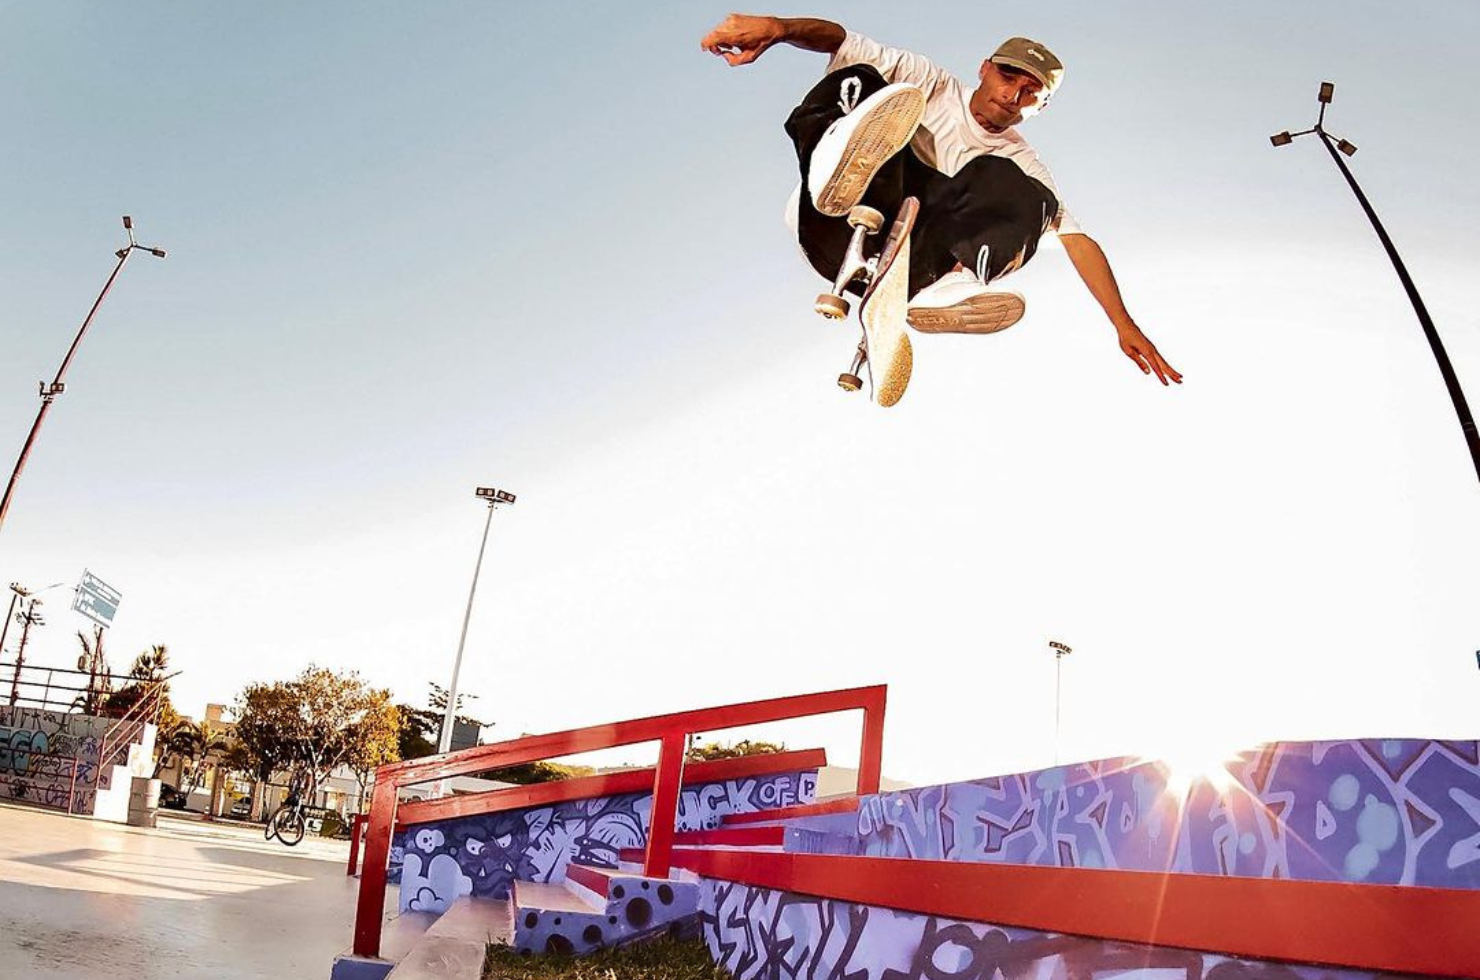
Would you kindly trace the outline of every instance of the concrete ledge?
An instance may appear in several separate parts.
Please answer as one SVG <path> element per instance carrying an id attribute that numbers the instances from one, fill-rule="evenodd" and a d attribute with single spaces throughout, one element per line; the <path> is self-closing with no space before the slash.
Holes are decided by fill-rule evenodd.
<path id="1" fill-rule="evenodd" d="M 407 955 L 390 974 L 392 980 L 480 980 L 487 951 L 487 943 L 458 938 L 435 936 L 429 933 Z"/>

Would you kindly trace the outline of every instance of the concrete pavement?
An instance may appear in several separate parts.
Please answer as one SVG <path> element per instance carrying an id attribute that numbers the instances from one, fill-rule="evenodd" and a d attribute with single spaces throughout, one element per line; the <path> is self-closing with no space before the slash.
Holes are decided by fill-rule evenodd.
<path id="1" fill-rule="evenodd" d="M 157 978 L 310 978 L 327 978 L 334 956 L 350 945 L 357 880 L 344 875 L 348 843 L 307 838 L 296 849 L 264 840 L 260 828 L 200 823 L 161 815 L 157 829 L 133 828 L 5 804 L 0 807 L 0 980 L 153 980 Z"/>

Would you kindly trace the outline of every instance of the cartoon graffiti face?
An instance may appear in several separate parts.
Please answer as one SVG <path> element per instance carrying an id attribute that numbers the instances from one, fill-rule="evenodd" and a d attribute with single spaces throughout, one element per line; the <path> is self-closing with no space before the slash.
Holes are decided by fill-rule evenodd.
<path id="1" fill-rule="evenodd" d="M 473 825 L 456 831 L 454 839 L 454 855 L 463 872 L 469 876 L 477 895 L 497 897 L 505 895 L 515 878 L 531 878 L 531 869 L 525 853 L 529 843 L 529 836 L 523 821 L 517 815 L 506 814 L 478 820 Z"/>
<path id="2" fill-rule="evenodd" d="M 574 840 L 576 851 L 575 860 L 582 863 L 591 863 L 608 866 L 617 866 L 622 848 L 640 848 L 646 841 L 641 819 L 632 809 L 618 806 L 608 806 L 587 820 L 587 832 Z"/>
<path id="3" fill-rule="evenodd" d="M 416 849 L 429 854 L 445 844 L 445 836 L 441 831 L 434 828 L 422 828 L 417 830 L 413 838 L 413 845 Z"/>

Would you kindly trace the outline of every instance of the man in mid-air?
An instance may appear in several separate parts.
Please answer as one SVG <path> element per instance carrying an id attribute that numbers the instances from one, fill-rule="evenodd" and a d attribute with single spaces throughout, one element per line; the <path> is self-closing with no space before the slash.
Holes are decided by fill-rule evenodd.
<path id="1" fill-rule="evenodd" d="M 845 215 L 860 202 L 892 215 L 906 196 L 918 197 L 921 207 L 912 236 L 910 325 L 927 332 L 991 333 L 1013 325 L 1025 311 L 1022 296 L 988 287 L 1033 258 L 1041 235 L 1054 230 L 1079 274 L 1116 329 L 1121 349 L 1145 374 L 1154 374 L 1164 385 L 1182 380 L 1127 313 L 1107 257 L 1064 207 L 1049 172 L 1014 127 L 1028 115 L 1043 108 L 1062 80 L 1063 64 L 1043 45 L 1025 38 L 1010 38 L 982 63 L 974 91 L 920 55 L 884 46 L 826 20 L 731 14 L 702 40 L 701 46 L 734 66 L 751 63 L 777 42 L 831 55 L 826 75 L 792 112 L 785 126 L 796 147 L 803 181 L 789 208 L 788 218 L 809 261 L 829 281 L 837 273 L 851 234 Z"/>

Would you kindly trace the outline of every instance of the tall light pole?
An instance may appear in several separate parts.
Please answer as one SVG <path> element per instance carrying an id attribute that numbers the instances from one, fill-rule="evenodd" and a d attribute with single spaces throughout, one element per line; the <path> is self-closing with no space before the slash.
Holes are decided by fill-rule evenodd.
<path id="1" fill-rule="evenodd" d="M 475 492 L 478 498 L 486 500 L 488 505 L 488 514 L 473 577 L 450 684 L 447 693 L 447 702 L 439 740 L 438 753 L 449 752 L 456 707 L 458 681 L 472 608 L 493 514 L 499 504 L 513 505 L 515 501 L 515 495 L 494 488 L 480 487 Z"/>
<path id="2" fill-rule="evenodd" d="M 1054 765 L 1058 766 L 1059 760 L 1061 669 L 1062 661 L 1064 657 L 1072 653 L 1072 649 L 1067 645 L 1057 641 L 1049 641 L 1049 647 L 1054 653 L 1056 668 L 1055 715 L 1054 750 Z"/>
<path id="3" fill-rule="evenodd" d="M 1420 323 L 1443 378 L 1458 417 L 1478 479 L 1480 479 L 1480 435 L 1456 375 L 1430 316 L 1411 278 L 1384 227 L 1341 156 L 1353 156 L 1358 147 L 1348 141 L 1328 133 L 1324 127 L 1324 114 L 1334 95 L 1334 84 L 1322 82 L 1318 94 L 1320 108 L 1317 122 L 1312 128 L 1294 133 L 1284 131 L 1269 138 L 1274 147 L 1289 145 L 1297 137 L 1314 134 L 1318 136 L 1347 182 L 1369 220 L 1395 269 Z"/>
<path id="4" fill-rule="evenodd" d="M 94 316 L 129 258 L 136 249 L 146 251 L 162 259 L 167 253 L 161 248 L 141 246 L 135 242 L 131 217 L 125 216 L 121 219 L 128 236 L 128 244 L 115 253 L 118 261 L 84 320 L 52 382 L 48 385 L 44 380 L 39 383 L 39 392 L 42 403 L 22 449 L 0 503 L 0 528 L 2 528 L 20 475 L 25 466 L 38 432 L 54 400 L 65 391 L 65 374 Z"/>

